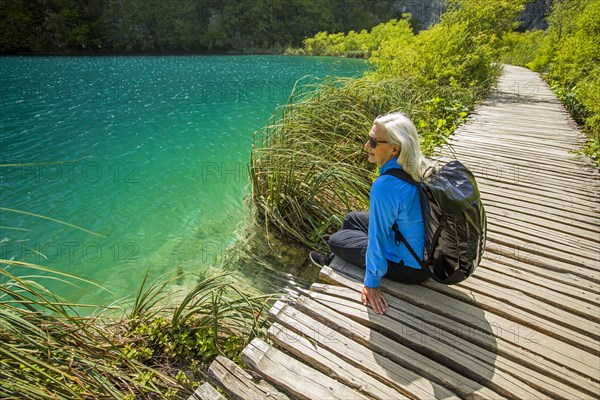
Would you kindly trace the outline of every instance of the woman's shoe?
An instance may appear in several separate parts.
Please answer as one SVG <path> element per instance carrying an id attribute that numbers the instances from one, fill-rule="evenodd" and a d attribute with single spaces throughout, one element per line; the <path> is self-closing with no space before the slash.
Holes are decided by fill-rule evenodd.
<path id="1" fill-rule="evenodd" d="M 328 266 L 331 262 L 334 256 L 334 254 L 327 254 L 316 251 L 311 251 L 309 255 L 309 257 L 312 263 L 316 266 L 320 267 L 324 266 Z"/>

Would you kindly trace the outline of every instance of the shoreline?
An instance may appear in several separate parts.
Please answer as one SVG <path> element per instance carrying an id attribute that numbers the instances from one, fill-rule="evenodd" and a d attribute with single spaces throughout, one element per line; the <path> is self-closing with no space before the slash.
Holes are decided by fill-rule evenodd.
<path id="1" fill-rule="evenodd" d="M 282 51 L 278 51 L 274 49 L 267 49 L 263 50 L 257 49 L 251 49 L 248 51 L 238 51 L 234 50 L 222 51 L 212 51 L 208 50 L 204 51 L 152 51 L 148 52 L 140 51 L 99 51 L 85 50 L 63 51 L 42 51 L 26 52 L 0 53 L 0 57 L 35 56 L 88 56 L 92 57 L 101 56 L 179 56 L 191 56 L 196 55 L 207 56 L 212 55 L 216 56 L 231 55 L 287 55 Z"/>

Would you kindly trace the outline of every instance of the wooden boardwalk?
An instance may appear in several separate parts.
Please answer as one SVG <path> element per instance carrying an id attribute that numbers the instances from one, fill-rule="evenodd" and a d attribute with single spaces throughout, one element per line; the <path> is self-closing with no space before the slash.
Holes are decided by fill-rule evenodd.
<path id="1" fill-rule="evenodd" d="M 444 162 L 457 157 L 475 172 L 488 216 L 489 230 L 485 256 L 474 276 L 458 286 L 443 286 L 430 281 L 414 287 L 385 280 L 382 285 L 391 306 L 385 316 L 377 315 L 359 302 L 364 272 L 337 259 L 321 271 L 321 282 L 294 301 L 279 300 L 269 312 L 273 323 L 268 333 L 273 345 L 256 339 L 242 352 L 250 371 L 243 371 L 226 359 L 218 358 L 208 372 L 214 385 L 220 386 L 229 397 L 239 399 L 393 399 L 508 398 L 531 399 L 600 399 L 600 180 L 597 169 L 590 162 L 577 159 L 571 151 L 579 147 L 584 138 L 546 84 L 536 74 L 522 68 L 507 66 L 496 91 L 436 155 Z M 210 387 L 201 387 L 192 398 L 210 398 Z"/>

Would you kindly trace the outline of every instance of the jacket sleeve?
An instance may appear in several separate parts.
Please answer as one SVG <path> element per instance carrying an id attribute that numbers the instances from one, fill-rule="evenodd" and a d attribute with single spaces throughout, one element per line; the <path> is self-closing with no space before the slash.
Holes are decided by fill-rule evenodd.
<path id="1" fill-rule="evenodd" d="M 371 288 L 376 288 L 380 286 L 380 282 L 382 278 L 387 272 L 388 266 L 384 253 L 384 249 L 391 233 L 391 228 L 401 211 L 401 206 L 398 202 L 398 194 L 394 192 L 394 186 L 386 184 L 386 180 L 396 178 L 385 176 L 379 176 L 372 185 L 370 196 L 369 224 L 368 237 L 368 243 L 366 257 L 366 271 L 365 275 L 364 286 Z"/>

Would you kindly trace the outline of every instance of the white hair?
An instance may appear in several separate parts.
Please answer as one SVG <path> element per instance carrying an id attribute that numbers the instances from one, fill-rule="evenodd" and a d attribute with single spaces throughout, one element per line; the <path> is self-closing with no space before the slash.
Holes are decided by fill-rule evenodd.
<path id="1" fill-rule="evenodd" d="M 400 112 L 394 112 L 375 118 L 374 125 L 383 127 L 386 135 L 386 139 L 389 143 L 400 147 L 400 152 L 398 156 L 397 162 L 415 181 L 420 182 L 433 171 L 433 163 L 423 155 L 421 150 L 417 131 L 410 119 Z"/>

